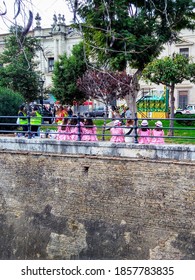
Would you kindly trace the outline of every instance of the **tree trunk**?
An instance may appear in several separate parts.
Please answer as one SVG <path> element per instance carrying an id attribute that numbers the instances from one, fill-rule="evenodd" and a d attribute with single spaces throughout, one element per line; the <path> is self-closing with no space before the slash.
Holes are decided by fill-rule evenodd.
<path id="1" fill-rule="evenodd" d="M 174 119 L 173 121 L 174 117 L 174 102 L 175 104 L 174 91 L 175 85 L 173 85 L 175 84 L 171 85 L 170 90 L 170 96 L 171 100 L 170 101 L 171 105 L 170 112 L 170 125 L 169 136 L 174 136 Z"/>
<path id="2" fill-rule="evenodd" d="M 134 117 L 136 112 L 137 112 L 137 106 L 136 102 L 139 90 L 140 90 L 139 80 L 141 76 L 142 71 L 141 70 L 137 70 L 133 75 L 133 78 L 131 82 L 131 86 L 132 90 L 130 90 L 128 95 L 125 97 L 125 101 L 126 101 L 128 107 L 129 107 L 133 117 Z"/>

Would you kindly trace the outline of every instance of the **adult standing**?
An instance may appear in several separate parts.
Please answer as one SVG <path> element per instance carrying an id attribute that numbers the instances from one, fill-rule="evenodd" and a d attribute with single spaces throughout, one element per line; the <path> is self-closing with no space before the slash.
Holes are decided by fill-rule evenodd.
<path id="1" fill-rule="evenodd" d="M 28 121 L 26 109 L 24 105 L 21 105 L 19 108 L 18 115 L 19 125 L 23 126 L 22 127 L 22 131 L 23 129 L 24 135 L 28 130 Z"/>
<path id="2" fill-rule="evenodd" d="M 39 132 L 38 134 L 38 131 L 42 123 L 42 117 L 38 110 L 38 107 L 36 106 L 35 105 L 31 113 L 30 123 L 31 125 L 31 132 L 35 135 L 33 136 L 38 136 Z"/>
<path id="3" fill-rule="evenodd" d="M 130 119 L 132 114 L 128 106 L 125 110 L 125 117 L 126 119 Z"/>

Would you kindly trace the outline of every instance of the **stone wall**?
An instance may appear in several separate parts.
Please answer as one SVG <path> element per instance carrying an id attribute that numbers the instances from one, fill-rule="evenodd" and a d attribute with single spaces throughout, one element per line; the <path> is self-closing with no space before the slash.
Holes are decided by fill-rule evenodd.
<path id="1" fill-rule="evenodd" d="M 147 158 L 102 156 L 75 154 L 70 155 L 66 154 L 20 151 L 0 150 L 0 259 L 117 259 L 195 259 L 195 224 L 194 220 L 195 206 L 195 187 L 194 183 L 195 165 L 193 161 L 180 161 L 169 159 L 155 159 Z"/>

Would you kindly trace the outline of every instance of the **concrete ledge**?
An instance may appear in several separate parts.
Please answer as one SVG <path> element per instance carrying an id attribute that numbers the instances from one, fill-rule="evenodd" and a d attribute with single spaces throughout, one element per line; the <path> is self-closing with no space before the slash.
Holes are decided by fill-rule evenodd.
<path id="1" fill-rule="evenodd" d="M 51 139 L 46 139 L 34 138 L 32 139 L 20 138 L 0 137 L 0 150 L 8 150 L 23 151 L 48 153 L 63 154 L 88 155 L 94 155 L 114 157 L 142 158 L 155 159 L 168 159 L 182 161 L 195 161 L 195 145 L 175 145 L 171 144 L 161 145 L 152 145 L 130 144 L 123 143 L 99 142 L 87 142 L 77 141 L 73 142 L 67 141 L 59 141 Z"/>

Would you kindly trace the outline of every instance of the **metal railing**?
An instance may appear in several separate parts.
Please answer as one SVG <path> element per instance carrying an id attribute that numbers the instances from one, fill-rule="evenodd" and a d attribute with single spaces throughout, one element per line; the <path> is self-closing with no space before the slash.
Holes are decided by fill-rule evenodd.
<path id="1" fill-rule="evenodd" d="M 31 123 L 31 117 L 29 113 L 26 117 L 20 117 L 20 119 L 27 119 L 27 123 L 26 125 L 15 123 L 19 116 L 0 116 L 0 136 L 5 136 L 26 137 L 29 139 L 33 138 L 31 137 L 50 138 L 55 139 L 58 134 L 57 130 L 60 124 L 55 123 L 55 118 L 51 117 L 54 121 L 52 124 L 44 123 L 37 125 L 38 130 L 36 132 L 32 130 L 33 125 Z M 148 128 L 151 130 L 155 128 L 155 121 L 159 120 L 163 122 L 164 138 L 165 142 L 172 143 L 178 142 L 174 140 L 180 140 L 180 142 L 188 144 L 195 144 L 195 118 L 190 118 L 191 125 L 186 125 L 174 126 L 172 129 L 173 135 L 170 134 L 170 130 L 169 123 L 171 119 L 169 118 L 158 119 L 156 118 L 137 118 L 137 114 L 135 114 L 134 118 L 130 118 L 134 121 L 133 128 L 133 134 L 128 136 L 133 138 L 133 143 L 139 143 L 140 136 L 139 135 L 139 131 L 141 127 L 141 122 L 143 119 L 147 120 L 149 124 Z M 79 112 L 76 116 L 72 117 L 65 117 L 70 120 L 72 118 L 76 119 L 78 131 L 78 141 L 82 141 L 82 123 L 83 119 L 92 119 L 97 128 L 97 135 L 99 141 L 110 141 L 111 134 L 110 130 L 114 125 L 114 120 L 119 120 L 122 124 L 122 128 L 127 128 L 125 124 L 126 120 L 125 118 L 118 118 L 112 119 L 104 117 L 98 117 L 92 118 L 81 116 Z M 180 118 L 172 118 L 175 124 L 179 121 L 184 122 L 190 119 Z M 118 134 L 115 136 L 120 136 L 123 134 Z M 154 136 L 150 135 L 151 140 Z M 21 129 L 25 126 L 25 130 Z M 70 124 L 69 127 L 73 127 Z"/>

